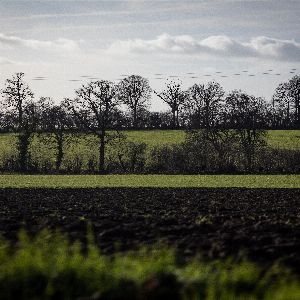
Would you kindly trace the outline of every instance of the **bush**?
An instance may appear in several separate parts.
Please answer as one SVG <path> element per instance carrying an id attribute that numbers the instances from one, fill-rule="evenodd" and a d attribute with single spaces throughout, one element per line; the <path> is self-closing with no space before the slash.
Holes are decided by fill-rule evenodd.
<path id="1" fill-rule="evenodd" d="M 150 151 L 147 164 L 147 171 L 151 173 L 188 174 L 225 173 L 231 174 L 238 173 L 300 173 L 300 150 L 274 149 L 263 145 L 261 146 L 257 145 L 251 154 L 251 169 L 249 169 L 249 158 L 247 159 L 238 138 L 233 130 L 200 130 L 188 132 L 184 143 L 178 145 L 156 146 Z"/>
<path id="2" fill-rule="evenodd" d="M 143 173 L 145 169 L 146 153 L 146 148 L 147 148 L 146 144 L 142 142 L 138 142 L 128 141 L 125 135 L 121 134 L 117 134 L 119 135 L 114 136 L 109 144 L 108 153 L 108 167 L 107 165 L 108 170 L 112 172 L 131 173 Z"/>
<path id="3" fill-rule="evenodd" d="M 149 156 L 148 170 L 155 173 L 188 174 L 216 173 L 221 172 L 225 173 L 236 172 L 241 162 L 241 155 L 236 144 L 221 140 L 218 145 L 218 148 L 213 144 L 206 134 L 206 131 L 193 131 L 187 133 L 186 139 L 184 143 L 178 145 L 158 146 L 152 149 Z"/>
<path id="4" fill-rule="evenodd" d="M 187 168 L 186 160 L 187 158 L 185 153 L 185 149 L 180 145 L 165 145 L 163 146 L 156 146 L 151 149 L 148 156 L 147 167 L 147 172 L 154 173 L 171 174 L 184 173 Z"/>
<path id="5" fill-rule="evenodd" d="M 256 169 L 258 172 L 267 173 L 280 173 L 278 174 L 285 173 L 296 174 L 300 172 L 300 150 L 276 149 L 270 148 L 266 148 L 257 155 Z"/>

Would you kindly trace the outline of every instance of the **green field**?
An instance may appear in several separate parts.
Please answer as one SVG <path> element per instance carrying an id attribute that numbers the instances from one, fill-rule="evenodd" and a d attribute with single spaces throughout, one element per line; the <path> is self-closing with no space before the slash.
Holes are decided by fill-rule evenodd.
<path id="1" fill-rule="evenodd" d="M 274 148 L 289 149 L 300 149 L 300 130 L 271 130 L 273 131 L 269 131 L 268 140 L 269 145 Z"/>
<path id="2" fill-rule="evenodd" d="M 75 173 L 85 170 L 93 171 L 97 168 L 98 160 L 98 156 L 99 142 L 97 138 L 91 135 L 72 136 L 68 138 L 64 145 L 64 157 L 62 162 L 61 169 L 72 173 L 75 169 Z M 185 131 L 181 130 L 145 130 L 143 131 L 125 131 L 128 141 L 142 142 L 147 145 L 145 153 L 141 152 L 141 156 L 144 161 L 144 166 L 146 170 L 151 165 L 152 157 L 154 157 L 150 155 L 152 147 L 165 145 L 178 144 L 184 141 L 185 137 Z M 29 150 L 31 161 L 35 163 L 37 169 L 43 172 L 55 168 L 56 154 L 55 143 L 36 135 L 32 139 Z M 269 146 L 273 148 L 286 149 L 300 149 L 300 130 L 279 130 L 277 131 L 269 131 L 268 140 Z M 10 170 L 6 167 L 17 161 L 16 136 L 12 134 L 0 134 L 0 169 L 5 170 Z M 118 160 L 118 152 L 119 141 L 115 139 L 115 142 L 107 144 L 106 153 L 106 161 L 107 165 L 114 165 Z M 126 153 L 125 157 L 129 160 L 129 157 Z"/>
<path id="3" fill-rule="evenodd" d="M 139 131 L 124 131 L 130 141 L 143 142 L 150 146 L 160 145 L 165 144 L 173 144 L 183 142 L 185 137 L 185 130 L 143 130 Z M 300 130 L 268 130 L 268 142 L 271 147 L 286 149 L 300 149 Z M 2 150 L 10 147 L 13 135 L 9 134 L 0 134 L 0 149 Z"/>
<path id="4" fill-rule="evenodd" d="M 147 131 L 131 131 L 125 132 L 130 140 L 141 142 L 144 142 L 150 146 L 165 144 L 171 144 L 183 142 L 185 137 L 185 132 L 182 130 L 151 130 Z M 276 148 L 285 149 L 300 149 L 300 130 L 268 130 L 268 142 L 269 146 Z"/>
<path id="5" fill-rule="evenodd" d="M 26 175 L 0 175 L 0 188 L 106 188 L 125 187 L 136 188 L 140 187 L 145 188 L 149 187 L 158 188 L 230 188 L 234 187 L 243 188 L 300 188 L 300 175 L 101 175 Z"/>

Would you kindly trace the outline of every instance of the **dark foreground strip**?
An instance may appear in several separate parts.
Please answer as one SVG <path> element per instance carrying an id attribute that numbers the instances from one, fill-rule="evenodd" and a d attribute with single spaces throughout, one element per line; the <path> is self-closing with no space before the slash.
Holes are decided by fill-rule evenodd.
<path id="1" fill-rule="evenodd" d="M 234 256 L 243 251 L 252 259 L 262 262 L 273 262 L 279 259 L 296 268 L 300 267 L 300 189 L 240 189 L 236 188 L 218 189 L 206 189 L 112 188 L 94 189 L 0 189 L 0 233 L 7 238 L 14 241 L 20 228 L 25 228 L 31 233 L 35 233 L 44 228 L 58 229 L 68 233 L 72 239 L 85 240 L 87 224 L 91 223 L 97 243 L 104 253 L 113 253 L 116 249 L 121 250 L 133 249 L 144 244 L 151 244 L 160 240 L 177 247 L 179 253 L 185 257 L 189 257 L 199 252 L 210 258 Z"/>

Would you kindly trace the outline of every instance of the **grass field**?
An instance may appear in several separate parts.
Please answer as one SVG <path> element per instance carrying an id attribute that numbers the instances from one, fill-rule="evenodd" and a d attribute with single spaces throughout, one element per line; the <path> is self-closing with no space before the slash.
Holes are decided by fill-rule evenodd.
<path id="1" fill-rule="evenodd" d="M 64 145 L 64 157 L 62 162 L 61 169 L 70 172 L 74 169 L 76 173 L 83 170 L 93 171 L 96 167 L 98 163 L 98 154 L 99 142 L 94 136 L 90 135 L 84 138 L 81 136 L 68 138 Z M 181 130 L 147 130 L 142 131 L 124 131 L 129 141 L 142 142 L 148 145 L 141 157 L 145 158 L 144 165 L 146 169 L 150 166 L 152 162 L 151 149 L 156 146 L 169 145 L 183 142 L 185 138 L 185 131 Z M 39 170 L 49 170 L 55 168 L 56 154 L 55 144 L 48 140 L 43 139 L 35 135 L 29 147 L 29 152 L 31 160 Z M 282 149 L 300 149 L 300 131 L 294 130 L 281 130 L 277 131 L 269 131 L 268 141 L 270 147 Z M 0 168 L 7 171 L 7 167 L 17 160 L 16 137 L 12 134 L 0 134 Z M 117 150 L 118 142 L 107 144 L 106 153 L 106 161 L 108 165 L 114 165 L 118 161 Z M 126 153 L 126 159 L 129 159 Z"/>
<path id="2" fill-rule="evenodd" d="M 144 188 L 148 187 L 159 188 L 229 188 L 235 187 L 240 188 L 300 188 L 300 175 L 102 175 L 15 175 L 0 175 L 0 188 L 95 188 L 118 187 Z"/>
<path id="3" fill-rule="evenodd" d="M 140 142 L 144 142 L 151 147 L 152 146 L 166 144 L 173 144 L 183 142 L 185 137 L 185 130 L 143 130 L 139 131 L 124 131 L 129 140 Z M 268 142 L 271 147 L 274 147 L 286 149 L 300 149 L 300 130 L 268 130 Z M 11 145 L 12 136 L 11 134 L 0 134 L 0 149 L 2 150 L 7 148 Z"/>
<path id="4" fill-rule="evenodd" d="M 152 130 L 148 131 L 131 131 L 125 132 L 130 140 L 141 142 L 144 142 L 150 146 L 165 144 L 171 144 L 183 142 L 185 137 L 185 132 L 182 130 Z M 287 149 L 300 149 L 300 130 L 269 130 L 268 133 L 268 142 L 269 146 L 276 148 Z"/>
<path id="5" fill-rule="evenodd" d="M 290 149 L 300 149 L 300 130 L 271 130 L 273 131 L 269 131 L 268 142 L 270 146 L 275 148 Z"/>

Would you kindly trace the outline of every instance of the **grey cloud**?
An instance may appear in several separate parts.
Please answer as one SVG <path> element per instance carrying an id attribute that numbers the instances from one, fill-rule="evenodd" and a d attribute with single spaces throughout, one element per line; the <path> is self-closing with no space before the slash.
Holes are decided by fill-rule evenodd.
<path id="1" fill-rule="evenodd" d="M 261 36 L 259 37 L 253 38 L 248 46 L 253 48 L 259 54 L 263 56 L 268 56 L 278 58 L 283 60 L 300 61 L 300 43 L 298 43 L 294 40 L 283 40 Z"/>
<path id="2" fill-rule="evenodd" d="M 283 40 L 261 36 L 255 37 L 247 42 L 241 42 L 225 35 L 213 36 L 200 40 L 198 40 L 189 35 L 173 36 L 167 34 L 163 34 L 152 40 L 147 40 L 139 39 L 123 41 L 118 41 L 114 43 L 109 47 L 108 51 L 118 54 L 129 53 L 151 53 L 186 54 L 198 56 L 204 55 L 208 55 L 228 57 L 247 57 L 262 58 L 274 60 L 295 61 L 300 61 L 300 44 L 293 40 Z"/>
<path id="3" fill-rule="evenodd" d="M 45 41 L 30 39 L 25 39 L 18 37 L 14 36 L 10 36 L 0 33 L 0 47 L 6 47 L 17 48 L 24 47 L 26 48 L 39 50 L 40 49 L 46 50 L 65 51 L 75 51 L 79 49 L 79 45 L 78 42 L 72 40 L 64 39 L 58 39 L 51 41 Z"/>

